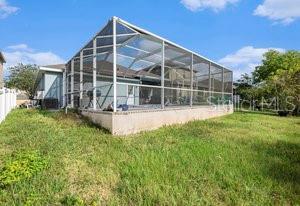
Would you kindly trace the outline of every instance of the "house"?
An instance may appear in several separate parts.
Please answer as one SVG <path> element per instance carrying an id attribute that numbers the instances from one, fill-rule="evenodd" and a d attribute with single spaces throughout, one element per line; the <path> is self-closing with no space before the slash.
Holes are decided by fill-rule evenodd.
<path id="1" fill-rule="evenodd" d="M 65 65 L 63 64 L 56 64 L 58 65 L 53 65 L 43 66 L 39 67 L 39 69 L 35 84 L 35 86 L 36 90 L 34 99 L 38 101 L 43 107 L 48 108 L 56 109 L 60 108 L 64 106 L 64 91 L 63 74 L 65 70 Z"/>
<path id="2" fill-rule="evenodd" d="M 125 135 L 142 131 L 155 129 L 165 125 L 176 124 L 198 119 L 203 119 L 233 113 L 232 96 L 232 89 L 233 75 L 231 70 L 211 60 L 146 30 L 129 23 L 117 17 L 112 17 L 102 29 L 67 62 L 63 73 L 65 86 L 63 90 L 65 97 L 65 106 L 79 109 L 83 115 L 88 117 L 95 123 L 109 130 L 112 134 Z"/>
<path id="3" fill-rule="evenodd" d="M 3 64 L 7 62 L 6 61 L 3 54 L 2 53 L 1 51 L 0 54 L 0 88 L 3 88 L 4 86 L 4 71 Z"/>

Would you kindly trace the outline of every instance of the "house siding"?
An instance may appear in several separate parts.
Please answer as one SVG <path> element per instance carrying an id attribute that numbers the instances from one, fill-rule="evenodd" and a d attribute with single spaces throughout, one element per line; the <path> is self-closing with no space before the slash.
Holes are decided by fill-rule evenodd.
<path id="1" fill-rule="evenodd" d="M 62 86 L 63 82 L 62 78 L 62 74 L 58 73 L 46 73 L 42 79 L 43 80 L 41 80 L 44 87 L 44 94 L 43 98 L 54 98 L 58 99 L 60 106 L 62 106 L 63 96 Z"/>

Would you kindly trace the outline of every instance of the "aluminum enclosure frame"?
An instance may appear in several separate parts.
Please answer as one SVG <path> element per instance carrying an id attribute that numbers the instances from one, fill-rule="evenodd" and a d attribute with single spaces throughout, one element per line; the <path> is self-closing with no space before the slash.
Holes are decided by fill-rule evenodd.
<path id="1" fill-rule="evenodd" d="M 232 104 L 232 91 L 233 75 L 231 70 L 213 61 L 183 47 L 150 32 L 127 22 L 117 17 L 112 17 L 104 29 L 97 33 L 67 64 L 67 85 L 66 89 L 67 93 L 67 102 L 70 107 L 76 107 L 95 110 L 102 110 L 101 105 L 98 109 L 97 89 L 104 85 L 97 85 L 98 79 L 103 78 L 110 79 L 108 87 L 112 88 L 112 96 L 111 105 L 113 112 L 119 111 L 118 98 L 118 87 L 126 86 L 128 95 L 128 87 L 132 88 L 134 99 L 136 90 L 140 92 L 145 88 L 151 88 L 159 93 L 160 89 L 160 109 L 166 108 L 166 99 L 165 92 L 168 91 L 171 95 L 174 93 L 189 93 L 189 97 L 184 98 L 190 107 L 194 106 L 194 93 L 200 93 L 210 98 L 214 95 L 219 96 L 222 101 L 221 104 L 225 104 L 224 98 L 227 96 L 227 100 L 230 100 L 226 104 Z M 142 62 L 152 64 L 148 72 L 149 74 L 155 66 L 160 66 L 160 85 L 148 84 L 140 84 L 137 82 L 129 82 L 125 77 L 137 62 Z M 181 62 L 186 58 L 190 61 L 189 66 L 190 77 L 189 88 L 179 86 L 175 87 L 165 85 L 165 77 L 166 69 L 170 70 L 169 65 L 166 65 L 166 61 L 183 66 L 171 66 L 171 69 L 185 68 L 188 66 Z M 198 78 L 194 73 L 196 69 L 194 67 L 196 58 L 200 59 L 207 63 L 208 67 L 208 87 L 205 89 L 194 88 L 194 78 Z M 154 49 L 150 52 L 144 50 L 140 48 L 133 48 L 128 44 L 138 38 L 150 39 L 161 45 L 160 49 Z M 111 63 L 108 67 L 111 67 L 112 73 L 97 75 L 98 70 L 102 69 L 97 67 L 99 55 L 105 56 L 105 61 Z M 125 72 L 123 81 L 117 81 L 122 78 L 119 77 L 118 58 L 133 59 Z M 186 53 L 173 58 L 166 57 L 166 47 L 174 48 Z M 130 49 L 135 49 L 139 56 L 135 57 L 128 56 L 118 53 L 118 49 L 123 47 Z M 215 91 L 215 76 L 220 76 L 221 86 L 220 91 Z M 121 34 L 117 33 L 117 28 L 120 24 L 125 27 L 131 32 Z M 225 70 L 228 76 L 227 80 L 231 91 L 225 91 Z M 113 42 L 106 45 L 96 45 L 99 39 Z M 90 68 L 86 69 L 84 65 L 84 61 L 91 58 L 92 59 Z M 87 94 L 93 94 L 88 104 L 82 102 Z M 212 73 L 212 67 L 216 67 L 221 72 Z M 151 57 L 154 59 L 162 58 L 160 62 L 150 61 Z M 110 97 L 110 89 L 105 95 L 105 99 Z M 108 34 L 100 35 L 106 29 Z M 76 79 L 74 75 L 79 73 L 79 79 Z M 75 60 L 80 64 L 75 67 Z M 79 87 L 79 91 L 75 89 L 75 85 Z M 112 31 L 109 30 L 112 23 Z M 154 78 L 151 75 L 147 78 Z M 118 42 L 121 39 L 126 40 Z M 209 102 L 210 105 L 215 103 Z M 183 79 L 188 77 L 181 77 Z M 75 105 L 75 98 L 77 103 Z M 181 105 L 177 105 L 179 108 Z M 87 71 L 89 69 L 92 71 Z"/>

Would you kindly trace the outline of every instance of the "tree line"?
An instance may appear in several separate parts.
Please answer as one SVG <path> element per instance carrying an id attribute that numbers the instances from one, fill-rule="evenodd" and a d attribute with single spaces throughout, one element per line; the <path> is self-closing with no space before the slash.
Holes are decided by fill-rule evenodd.
<path id="1" fill-rule="evenodd" d="M 253 102 L 256 108 L 260 109 L 270 102 L 276 102 L 276 108 L 280 111 L 289 111 L 298 116 L 300 112 L 300 51 L 288 51 L 283 53 L 274 50 L 270 50 L 263 55 L 262 65 L 256 67 L 254 71 L 250 74 L 243 74 L 240 79 L 235 82 L 235 88 L 236 95 L 238 95 L 244 100 L 248 100 L 249 102 Z"/>

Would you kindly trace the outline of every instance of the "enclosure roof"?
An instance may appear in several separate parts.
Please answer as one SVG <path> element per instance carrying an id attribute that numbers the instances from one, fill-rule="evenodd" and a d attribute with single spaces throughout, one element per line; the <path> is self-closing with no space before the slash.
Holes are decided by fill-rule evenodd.
<path id="1" fill-rule="evenodd" d="M 126 21 L 118 17 L 114 16 L 109 21 L 115 20 L 120 23 L 124 25 L 133 30 L 143 34 L 146 34 L 155 38 L 159 40 L 163 41 L 168 44 L 179 48 L 184 50 L 197 56 L 213 64 L 221 67 L 227 70 L 232 71 L 232 70 L 218 63 L 203 56 L 197 53 L 183 47 L 173 42 L 151 32 L 141 28 Z M 102 30 L 98 31 L 93 37 L 93 39 L 97 37 Z M 88 43 L 83 46 L 79 51 L 80 51 L 86 47 L 90 42 L 89 40 Z M 78 52 L 72 57 L 73 59 L 78 53 Z"/>
<path id="2" fill-rule="evenodd" d="M 176 47 L 180 48 L 189 52 L 206 60 L 214 64 L 229 70 L 231 71 L 232 70 L 228 68 L 203 56 L 199 54 L 177 44 L 173 42 L 151 32 L 134 25 L 118 17 L 115 17 L 115 16 L 111 18 L 113 18 L 129 27 L 133 28 L 133 29 L 138 31 L 142 33 L 144 33 L 157 38 L 163 41 Z"/>
<path id="3" fill-rule="evenodd" d="M 4 56 L 0 50 L 0 61 L 4 63 L 6 63 L 6 61 L 4 57 Z"/>

